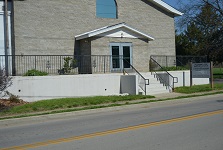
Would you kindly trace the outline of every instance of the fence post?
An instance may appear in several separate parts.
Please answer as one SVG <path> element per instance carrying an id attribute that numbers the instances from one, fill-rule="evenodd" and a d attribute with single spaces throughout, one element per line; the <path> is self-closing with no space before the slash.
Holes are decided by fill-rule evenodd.
<path id="1" fill-rule="evenodd" d="M 105 65 L 106 67 L 105 62 L 105 57 L 107 56 L 104 56 L 104 74 L 105 72 Z"/>
<path id="2" fill-rule="evenodd" d="M 15 64 L 16 56 L 14 55 L 10 56 L 12 57 L 12 76 L 16 76 L 16 68 L 15 66 L 16 62 Z"/>
<path id="3" fill-rule="evenodd" d="M 213 89 L 214 88 L 213 75 L 213 62 L 211 60 L 210 65 L 210 79 L 209 77 L 211 88 Z"/>
<path id="4" fill-rule="evenodd" d="M 185 85 L 185 72 L 183 70 L 183 88 Z"/>
<path id="5" fill-rule="evenodd" d="M 168 67 L 167 59 L 168 59 L 166 55 L 166 67 Z"/>
<path id="6" fill-rule="evenodd" d="M 35 58 L 34 60 L 35 62 L 34 61 L 35 71 L 36 69 L 36 56 L 35 54 Z"/>
<path id="7" fill-rule="evenodd" d="M 192 72 L 192 62 L 190 62 L 190 86 L 191 88 L 193 83 Z"/>
<path id="8" fill-rule="evenodd" d="M 60 58 L 60 71 L 62 69 L 61 66 L 61 55 Z"/>
<path id="9" fill-rule="evenodd" d="M 9 76 L 9 70 L 8 59 L 8 55 L 9 54 L 5 55 L 5 66 L 6 76 Z"/>

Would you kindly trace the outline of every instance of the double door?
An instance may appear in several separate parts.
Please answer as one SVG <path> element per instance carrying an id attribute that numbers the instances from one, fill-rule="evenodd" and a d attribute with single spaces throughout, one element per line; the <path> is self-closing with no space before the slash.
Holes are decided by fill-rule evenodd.
<path id="1" fill-rule="evenodd" d="M 132 43 L 110 43 L 111 58 L 111 66 L 112 70 L 123 70 L 123 68 L 128 69 L 132 68 L 131 67 L 132 61 Z"/>

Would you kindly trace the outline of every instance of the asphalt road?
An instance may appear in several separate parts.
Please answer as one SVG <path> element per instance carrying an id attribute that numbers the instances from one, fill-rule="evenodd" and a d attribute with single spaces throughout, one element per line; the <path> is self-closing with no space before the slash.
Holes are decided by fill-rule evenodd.
<path id="1" fill-rule="evenodd" d="M 34 148 L 37 150 L 43 150 L 47 149 L 60 150 L 64 149 L 71 150 L 69 149 L 78 150 L 200 150 L 222 150 L 223 146 L 222 140 L 223 134 L 222 126 L 223 120 L 222 114 L 209 117 L 204 117 L 187 121 L 181 121 L 174 123 L 163 124 L 158 126 L 147 127 L 140 129 L 128 130 L 124 132 L 116 133 L 100 136 L 94 136 L 90 138 L 86 137 L 80 140 L 75 140 L 70 142 L 57 144 L 53 144 L 43 147 Z"/>
<path id="2" fill-rule="evenodd" d="M 146 104 L 134 105 L 123 107 L 117 107 L 109 109 L 103 109 L 78 113 L 68 113 L 48 116 L 25 118 L 27 119 L 19 119 L 4 121 L 0 121 L 0 148 L 5 148 L 15 146 L 21 149 L 62 149 L 105 150 L 113 149 L 132 150 L 165 149 L 177 150 L 200 149 L 204 150 L 206 149 L 223 150 L 223 110 L 223 94 L 217 95 L 173 101 Z"/>

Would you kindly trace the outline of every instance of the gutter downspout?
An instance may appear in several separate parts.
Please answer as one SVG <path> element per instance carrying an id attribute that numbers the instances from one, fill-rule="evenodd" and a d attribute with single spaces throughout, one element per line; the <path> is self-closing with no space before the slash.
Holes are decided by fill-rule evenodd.
<path id="1" fill-rule="evenodd" d="M 4 7 L 5 21 L 5 69 L 7 77 L 9 74 L 8 68 L 9 70 L 8 65 L 8 56 L 9 44 L 9 40 L 8 25 L 8 2 L 9 1 L 5 0 Z"/>
<path id="2" fill-rule="evenodd" d="M 14 21 L 14 0 L 11 0 L 11 47 L 12 61 L 12 75 L 14 76 L 16 75 L 15 58 L 16 60 L 15 55 L 15 36 Z"/>

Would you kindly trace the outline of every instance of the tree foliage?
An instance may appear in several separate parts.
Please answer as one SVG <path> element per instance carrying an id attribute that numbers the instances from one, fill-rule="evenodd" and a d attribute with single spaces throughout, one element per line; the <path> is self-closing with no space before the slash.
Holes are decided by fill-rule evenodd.
<path id="1" fill-rule="evenodd" d="M 176 32 L 176 44 L 177 54 L 180 55 L 207 55 L 208 59 L 213 61 L 216 62 L 223 62 L 223 26 L 223 0 L 197 0 L 197 2 L 192 5 L 187 4 L 191 6 L 185 7 L 185 15 L 180 22 L 182 24 L 186 24 L 186 28 L 183 32 L 179 33 Z"/>
<path id="2" fill-rule="evenodd" d="M 3 68 L 4 69 L 0 68 L 0 95 L 10 86 L 12 85 L 12 77 L 8 76 L 6 73 L 5 69 Z"/>

